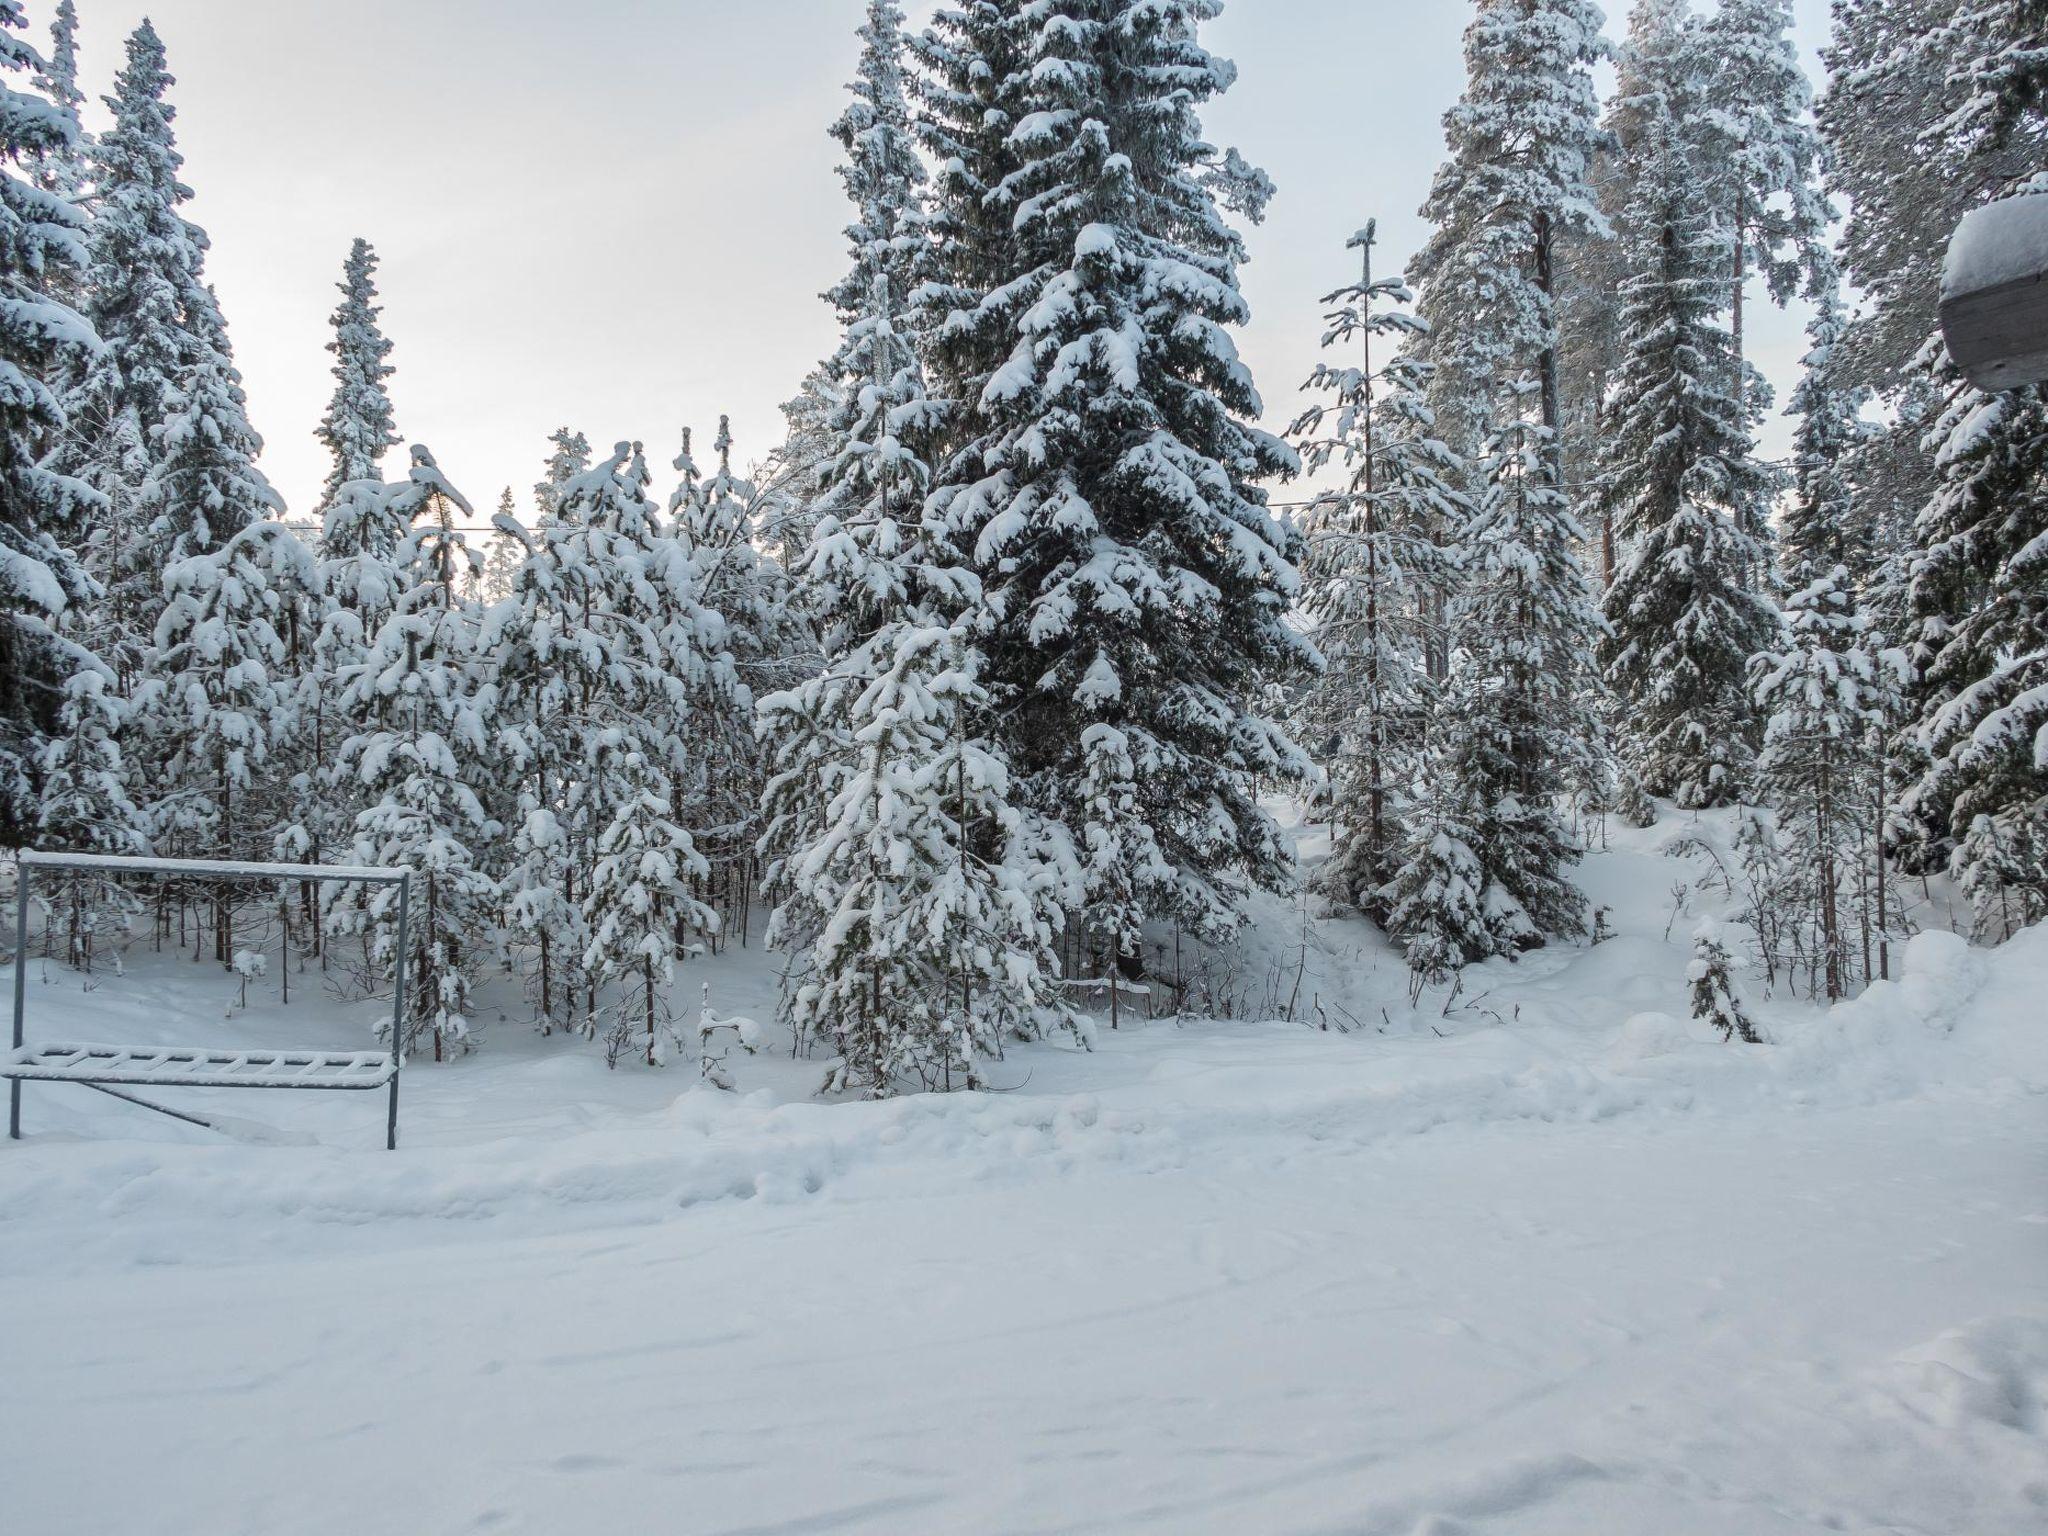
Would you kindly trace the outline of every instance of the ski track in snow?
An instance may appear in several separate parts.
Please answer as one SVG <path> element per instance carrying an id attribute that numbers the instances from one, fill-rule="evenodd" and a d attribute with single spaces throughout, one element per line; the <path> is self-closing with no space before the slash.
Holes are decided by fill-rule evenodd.
<path id="1" fill-rule="evenodd" d="M 0 1148 L 0 1470 L 8 1530 L 28 1536 L 340 1532 L 988 1533 L 1272 1533 L 1276 1536 L 1751 1536 L 1833 1530 L 2007 1536 L 2048 1523 L 2048 930 L 1984 955 L 1938 932 L 1909 947 L 1903 978 L 1831 1013 L 1750 993 L 1774 1045 L 1725 1047 L 1682 1019 L 1690 922 L 1669 917 L 1671 827 L 1623 836 L 1583 872 L 1620 936 L 1469 976 L 1462 1007 L 1407 1009 L 1397 965 L 1356 923 L 1311 925 L 1316 994 L 1388 1028 L 1341 1036 L 1283 1024 L 1155 1023 L 1071 1047 L 1018 1049 L 999 1078 L 1012 1092 L 865 1105 L 809 1102 L 819 1067 L 772 1053 L 739 1064 L 740 1095 L 691 1088 L 682 1070 L 606 1072 L 592 1047 L 497 1022 L 474 1059 L 406 1074 L 398 1155 L 383 1153 L 378 1095 L 174 1095 L 248 1122 L 230 1141 L 64 1088 L 29 1085 L 26 1143 Z M 137 954 L 130 976 L 96 986 L 35 967 L 29 1006 L 46 1033 L 347 1046 L 371 1009 L 323 997 L 221 1018 L 231 978 Z M 769 1013 L 773 960 L 744 951 L 709 964 L 719 1011 Z M 1286 953 L 1302 934 L 1277 905 L 1246 945 Z"/>

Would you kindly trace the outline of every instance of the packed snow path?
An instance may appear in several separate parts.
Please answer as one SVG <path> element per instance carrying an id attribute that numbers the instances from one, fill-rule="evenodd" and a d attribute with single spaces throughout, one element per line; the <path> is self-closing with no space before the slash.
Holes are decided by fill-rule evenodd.
<path id="1" fill-rule="evenodd" d="M 1939 933 L 1914 941 L 1905 979 L 1834 1013 L 1765 1004 L 1771 1047 L 1725 1047 L 1672 1018 L 1688 946 L 1647 896 L 1672 865 L 1615 858 L 1587 871 L 1614 888 L 1623 937 L 1473 978 L 1500 1023 L 1470 1011 L 1348 1036 L 1277 1024 L 1154 1024 L 1075 1050 L 1020 1051 L 1010 1093 L 850 1106 L 804 1102 L 813 1064 L 750 1060 L 738 1096 L 687 1089 L 680 1070 L 606 1073 L 591 1047 L 504 1031 L 473 1061 L 415 1073 L 399 1156 L 325 1104 L 229 1141 L 51 1086 L 30 1098 L 27 1141 L 0 1154 L 0 1479 L 7 1529 L 29 1536 L 428 1533 L 1224 1533 L 1235 1536 L 1753 1536 L 1831 1530 L 2010 1536 L 2048 1523 L 2048 930 L 1986 957 Z M 60 975 L 31 1000 L 59 1021 L 88 1005 L 125 1038 L 200 1028 L 198 967 L 157 974 L 139 959 L 135 976 L 82 995 Z M 292 1044 L 347 1044 L 346 1009 L 319 1002 Z M 1398 972 L 1336 944 L 1333 959 L 1398 992 Z M 277 1037 L 278 1018 L 219 1018 L 218 1037 Z"/>

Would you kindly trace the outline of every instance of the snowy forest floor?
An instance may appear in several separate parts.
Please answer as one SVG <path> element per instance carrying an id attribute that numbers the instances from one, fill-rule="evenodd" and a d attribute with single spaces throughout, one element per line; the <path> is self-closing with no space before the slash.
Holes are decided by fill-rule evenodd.
<path id="1" fill-rule="evenodd" d="M 1759 1536 L 1825 1530 L 2004 1536 L 2048 1521 L 2048 929 L 1982 953 L 1937 930 L 1909 945 L 1902 978 L 1832 1012 L 1745 988 L 1774 1043 L 1726 1046 L 1686 1020 L 1684 972 L 1702 893 L 1672 922 L 1672 886 L 1706 870 L 1664 855 L 1674 838 L 1726 828 L 1673 817 L 1590 858 L 1581 874 L 1617 937 L 1483 968 L 1411 1010 L 1400 961 L 1360 923 L 1269 904 L 1226 969 L 1352 1032 L 1283 1023 L 1166 1021 L 1013 1051 L 993 1093 L 845 1105 L 810 1101 L 822 1069 L 774 1048 L 735 1063 L 739 1093 L 696 1087 L 691 1067 L 606 1069 L 595 1046 L 531 1033 L 510 998 L 475 1057 L 406 1073 L 398 1154 L 382 1151 L 382 1096 L 156 1091 L 164 1100 L 237 1119 L 227 1139 L 64 1086 L 28 1085 L 25 1143 L 0 1146 L 0 1487 L 6 1528 L 23 1536 L 333 1533 L 1208 1533 L 1352 1536 Z M 325 997 L 228 1013 L 234 978 L 135 949 L 125 974 L 94 983 L 31 961 L 30 1038 L 341 1046 L 362 1043 L 372 1006 Z M 720 1012 L 772 1015 L 773 961 L 749 950 L 695 966 Z"/>

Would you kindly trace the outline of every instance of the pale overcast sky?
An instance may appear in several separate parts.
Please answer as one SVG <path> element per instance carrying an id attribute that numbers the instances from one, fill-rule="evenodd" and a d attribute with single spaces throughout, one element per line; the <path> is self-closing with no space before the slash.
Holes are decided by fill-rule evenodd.
<path id="1" fill-rule="evenodd" d="M 740 458 L 753 459 L 781 437 L 777 406 L 832 343 L 832 317 L 816 295 L 842 271 L 844 214 L 827 133 L 855 61 L 858 0 L 109 0 L 79 0 L 88 125 L 97 125 L 126 32 L 148 13 L 167 43 L 193 216 L 213 237 L 209 271 L 221 294 L 271 478 L 295 512 L 310 511 L 326 462 L 311 434 L 329 393 L 326 319 L 349 240 L 362 234 L 378 248 L 400 431 L 426 444 L 482 512 L 512 483 L 524 509 L 553 427 L 573 424 L 598 445 L 638 436 L 663 482 L 683 423 L 708 440 L 720 411 L 732 414 Z M 1352 273 L 1343 241 L 1370 216 L 1380 218 L 1388 261 L 1399 263 L 1421 238 L 1417 210 L 1441 152 L 1440 117 L 1459 92 L 1465 0 L 1234 0 L 1204 40 L 1240 66 L 1240 84 L 1208 113 L 1207 133 L 1269 169 L 1280 190 L 1243 277 L 1255 320 L 1241 342 L 1277 428 L 1297 409 L 1296 388 L 1315 363 L 1320 295 Z M 1756 358 L 1785 391 L 1801 348 L 1799 315 L 1758 323 Z M 1808 57 L 1823 38 L 1827 0 L 1796 0 Z M 39 46 L 53 0 L 28 0 Z M 1781 453 L 1790 433 L 1775 424 L 1765 447 Z"/>

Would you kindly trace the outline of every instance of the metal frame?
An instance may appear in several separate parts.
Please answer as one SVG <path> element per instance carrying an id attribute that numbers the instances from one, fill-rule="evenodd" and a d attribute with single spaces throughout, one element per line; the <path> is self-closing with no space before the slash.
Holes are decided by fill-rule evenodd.
<path id="1" fill-rule="evenodd" d="M 14 1054 L 24 1048 L 30 878 L 31 869 L 236 881 L 298 880 L 340 884 L 395 885 L 400 887 L 387 1120 L 387 1150 L 396 1150 L 398 1094 L 404 1054 L 403 1038 L 411 869 L 283 864 L 242 864 L 195 860 L 23 851 L 18 854 L 16 938 L 12 1041 Z M 36 1079 L 74 1083 L 181 1120 L 213 1127 L 209 1121 L 112 1088 L 108 1082 L 149 1085 L 150 1079 L 127 1076 L 100 1081 L 83 1076 Z M 384 1086 L 383 1082 L 356 1083 L 225 1078 L 204 1086 L 359 1091 Z M 21 1140 L 21 1107 L 24 1076 L 10 1076 L 9 1137 Z M 195 1086 L 188 1082 L 165 1082 L 161 1086 Z"/>

